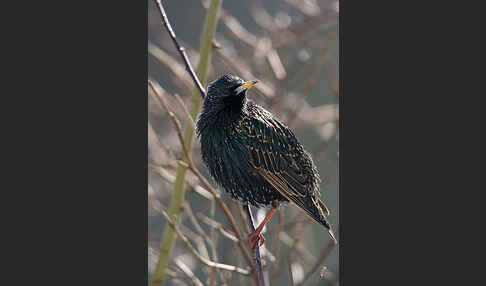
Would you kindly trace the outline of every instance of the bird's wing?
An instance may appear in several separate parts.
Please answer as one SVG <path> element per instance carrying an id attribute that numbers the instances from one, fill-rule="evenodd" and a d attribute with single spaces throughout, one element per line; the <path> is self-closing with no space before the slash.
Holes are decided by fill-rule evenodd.
<path id="1" fill-rule="evenodd" d="M 258 174 L 271 185 L 284 197 L 288 200 L 294 203 L 301 209 L 311 218 L 322 225 L 327 228 L 330 236 L 336 243 L 336 239 L 327 220 L 326 215 L 329 215 L 329 210 L 318 196 L 317 186 L 319 178 L 311 159 L 290 129 L 277 120 L 268 117 L 262 119 L 249 118 L 238 127 L 246 129 L 235 131 L 235 134 L 239 134 L 236 141 L 241 149 L 245 151 L 243 157 L 254 170 Z"/>
<path id="2" fill-rule="evenodd" d="M 323 224 L 328 228 L 330 227 L 325 219 L 324 214 L 329 215 L 329 210 L 317 195 L 315 189 L 316 179 L 312 173 L 313 166 L 312 161 L 296 138 L 292 131 L 277 120 L 271 119 L 264 121 L 252 119 L 252 121 L 242 127 L 248 129 L 243 132 L 246 136 L 244 141 L 244 145 L 249 154 L 248 159 L 250 165 L 269 183 L 283 196 L 296 204 L 307 213 L 310 217 Z"/>

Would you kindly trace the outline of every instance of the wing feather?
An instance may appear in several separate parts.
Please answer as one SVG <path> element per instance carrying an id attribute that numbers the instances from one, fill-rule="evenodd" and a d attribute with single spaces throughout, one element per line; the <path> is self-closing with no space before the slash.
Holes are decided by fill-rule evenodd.
<path id="1" fill-rule="evenodd" d="M 317 172 L 310 156 L 304 149 L 290 129 L 258 107 L 255 112 L 260 112 L 259 116 L 249 116 L 244 118 L 244 120 L 238 128 L 241 128 L 248 132 L 235 132 L 235 137 L 240 145 L 246 148 L 248 156 L 245 157 L 248 163 L 259 176 L 276 190 L 286 199 L 294 203 L 310 217 L 326 227 L 332 238 L 335 239 L 328 222 L 326 216 L 329 215 L 329 210 L 319 197 L 318 192 L 319 176 Z"/>

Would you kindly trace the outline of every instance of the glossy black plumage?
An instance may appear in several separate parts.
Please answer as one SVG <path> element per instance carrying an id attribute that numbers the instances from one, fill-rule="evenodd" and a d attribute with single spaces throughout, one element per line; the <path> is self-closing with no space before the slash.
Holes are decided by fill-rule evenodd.
<path id="1" fill-rule="evenodd" d="M 265 109 L 246 98 L 246 91 L 252 84 L 232 75 L 227 74 L 209 84 L 202 111 L 197 122 L 197 133 L 201 143 L 202 158 L 208 168 L 211 175 L 220 186 L 235 198 L 258 207 L 269 205 L 275 206 L 282 201 L 291 201 L 301 208 L 305 213 L 328 229 L 331 236 L 334 239 L 330 226 L 325 216 L 330 214 L 328 209 L 319 197 L 319 186 L 320 180 L 318 172 L 311 158 L 290 129 Z"/>

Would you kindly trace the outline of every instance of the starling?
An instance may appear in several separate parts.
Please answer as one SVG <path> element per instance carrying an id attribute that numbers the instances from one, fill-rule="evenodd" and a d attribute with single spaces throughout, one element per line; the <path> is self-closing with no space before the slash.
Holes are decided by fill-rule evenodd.
<path id="1" fill-rule="evenodd" d="M 281 202 L 293 202 L 310 217 L 325 227 L 334 241 L 336 240 L 326 217 L 329 213 L 328 209 L 319 197 L 319 175 L 309 153 L 305 151 L 293 132 L 283 123 L 269 112 L 246 97 L 246 91 L 259 81 L 245 81 L 238 77 L 227 73 L 209 84 L 201 113 L 197 123 L 197 134 L 200 140 L 202 156 L 204 162 L 208 168 L 210 174 L 220 186 L 234 198 L 257 207 L 272 206 L 262 223 L 249 236 L 251 248 L 259 240 L 261 245 L 264 239 L 261 233 L 263 227 L 276 210 Z"/>

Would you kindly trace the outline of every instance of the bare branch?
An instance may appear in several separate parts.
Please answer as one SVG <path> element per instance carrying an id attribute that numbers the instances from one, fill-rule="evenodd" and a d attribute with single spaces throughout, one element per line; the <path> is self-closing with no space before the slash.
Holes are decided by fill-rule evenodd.
<path id="1" fill-rule="evenodd" d="M 256 265 L 256 269 L 258 276 L 258 286 L 264 286 L 265 284 L 263 274 L 263 269 L 261 261 L 259 247 L 259 242 L 255 243 L 253 250 L 254 252 L 254 257 Z M 251 212 L 250 207 L 247 203 L 244 207 L 244 209 L 246 212 L 249 227 L 250 227 L 251 232 L 255 232 L 255 229 Z"/>
<path id="2" fill-rule="evenodd" d="M 218 205 L 223 211 L 228 219 L 239 241 L 237 242 L 240 249 L 243 255 L 247 261 L 249 265 L 253 266 L 252 262 L 241 241 L 241 235 L 234 219 L 226 204 L 222 201 L 218 193 L 214 189 L 200 173 L 195 166 L 185 147 L 183 139 L 180 135 L 179 137 L 180 141 L 189 164 L 188 168 L 195 174 L 207 190 L 212 194 L 216 201 Z M 179 135 L 181 133 L 180 124 L 175 116 L 171 116 L 172 121 L 173 119 L 174 126 Z M 155 94 L 156 94 L 157 98 L 161 97 L 152 82 L 149 80 L 148 82 Z M 169 113 L 168 108 L 165 104 L 161 98 L 160 102 L 161 102 Z"/>
<path id="3" fill-rule="evenodd" d="M 190 121 L 193 128 L 194 129 L 196 129 L 196 124 L 194 120 L 190 114 L 188 109 L 187 108 L 187 107 L 182 99 L 178 94 L 174 94 L 174 96 L 177 100 L 179 104 L 180 104 L 187 116 L 189 121 Z"/>
<path id="4" fill-rule="evenodd" d="M 164 25 L 169 33 L 172 40 L 178 51 L 183 59 L 186 66 L 186 70 L 190 73 L 191 77 L 201 93 L 201 97 L 204 99 L 206 95 L 206 92 L 204 88 L 195 73 L 192 67 L 185 51 L 185 48 L 180 45 L 172 28 L 166 14 L 163 6 L 160 0 L 155 0 L 161 14 Z"/>
<path id="5" fill-rule="evenodd" d="M 239 216 L 242 223 L 245 227 L 246 233 L 250 233 L 250 229 L 248 225 L 245 220 L 244 215 L 245 217 L 241 204 L 236 200 L 232 199 L 233 204 L 236 208 Z"/>
<path id="6" fill-rule="evenodd" d="M 148 83 L 154 92 L 156 96 L 156 98 L 162 107 L 164 107 L 173 123 L 175 126 L 176 132 L 178 136 L 181 143 L 181 146 L 185 155 L 189 162 L 190 161 L 192 160 L 190 154 L 185 145 L 182 133 L 182 128 L 179 121 L 176 117 L 173 112 L 169 110 L 169 108 L 167 104 L 161 95 L 162 93 L 158 92 L 152 82 L 152 81 L 148 80 Z"/>
<path id="7" fill-rule="evenodd" d="M 198 222 L 193 212 L 191 207 L 190 207 L 189 203 L 185 202 L 183 205 L 184 210 L 185 212 L 188 216 L 189 220 L 197 231 L 205 240 L 208 244 L 209 245 L 213 244 L 210 237 L 206 234 Z"/>
<path id="8" fill-rule="evenodd" d="M 150 42 L 148 44 L 148 52 L 159 62 L 164 65 L 168 67 L 168 69 L 172 72 L 176 79 L 183 83 L 184 87 L 186 87 L 190 91 L 193 87 L 191 77 L 185 71 L 184 66 L 177 61 L 171 56 L 154 44 Z"/>
<path id="9" fill-rule="evenodd" d="M 176 266 L 185 274 L 190 278 L 194 286 L 204 286 L 201 281 L 197 278 L 188 266 L 184 264 L 180 258 L 176 258 L 175 261 Z"/>
<path id="10" fill-rule="evenodd" d="M 159 137 L 156 133 L 151 124 L 149 120 L 148 122 L 148 148 L 154 161 L 158 164 L 162 165 L 168 161 L 172 161 L 174 158 L 173 154 L 171 153 L 167 147 L 162 144 Z"/>
<path id="11" fill-rule="evenodd" d="M 169 226 L 173 228 L 177 235 L 186 245 L 189 250 L 195 257 L 197 259 L 206 266 L 220 269 L 224 270 L 238 273 L 244 275 L 250 275 L 251 271 L 244 269 L 231 265 L 216 263 L 205 258 L 200 255 L 194 248 L 186 237 L 182 233 L 177 226 L 168 215 L 165 210 L 162 210 L 162 214 L 164 215 L 168 222 Z"/>
<path id="12" fill-rule="evenodd" d="M 279 212 L 279 222 L 268 227 L 266 232 L 271 234 L 272 241 L 264 247 L 249 250 L 246 235 L 254 227 L 249 206 L 244 212 L 238 201 L 223 199 L 221 192 L 199 167 L 201 162 L 198 150 L 194 151 L 184 143 L 181 123 L 185 123 L 187 130 L 196 128 L 196 115 L 182 99 L 190 89 L 195 99 L 199 100 L 199 93 L 205 95 L 196 81 L 200 77 L 190 70 L 190 60 L 196 63 L 199 52 L 190 48 L 189 44 L 175 35 L 162 6 L 163 0 L 155 0 L 169 35 L 178 52 L 170 50 L 171 41 L 165 41 L 163 50 L 149 41 L 149 54 L 165 66 L 169 76 L 182 96 L 166 92 L 154 81 L 149 84 L 157 101 L 169 115 L 174 130 L 163 130 L 162 135 L 149 134 L 151 142 L 150 150 L 154 149 L 161 154 L 150 153 L 149 164 L 154 185 L 159 182 L 159 174 L 162 180 L 174 183 L 176 170 L 182 167 L 191 171 L 185 176 L 183 184 L 209 201 L 199 198 L 202 204 L 192 205 L 183 205 L 190 221 L 190 232 L 170 214 L 174 227 L 167 225 L 168 230 L 174 229 L 174 235 L 182 234 L 195 252 L 209 263 L 242 269 L 248 273 L 231 278 L 232 273 L 237 271 L 208 266 L 196 257 L 204 271 L 199 278 L 194 275 L 185 260 L 174 260 L 173 269 L 177 270 L 178 279 L 184 279 L 184 283 L 195 285 L 244 285 L 263 285 L 267 281 L 270 285 L 279 276 L 287 276 L 285 259 L 289 259 L 289 268 L 292 282 L 299 286 L 309 285 L 318 278 L 317 272 L 323 268 L 323 262 L 332 250 L 322 244 L 319 252 L 309 251 L 299 233 L 295 228 L 310 222 L 298 216 L 293 220 Z M 266 10 L 258 23 L 261 31 L 249 30 L 226 10 L 220 8 L 218 17 L 224 25 L 223 34 L 218 34 L 218 40 L 212 39 L 214 60 L 210 77 L 215 76 L 223 72 L 232 72 L 247 80 L 256 79 L 260 82 L 250 96 L 263 94 L 266 99 L 264 103 L 277 116 L 283 119 L 290 126 L 297 130 L 304 127 L 314 129 L 321 139 L 313 153 L 313 159 L 317 162 L 337 134 L 337 122 L 339 118 L 338 104 L 333 100 L 327 101 L 328 92 L 312 96 L 326 96 L 325 104 L 314 107 L 311 99 L 304 98 L 311 89 L 320 87 L 321 76 L 338 72 L 334 69 L 321 73 L 318 65 L 322 64 L 322 71 L 334 62 L 319 63 L 313 53 L 330 44 L 322 36 L 328 28 L 335 29 L 337 14 L 329 12 L 327 7 L 315 5 L 317 0 L 284 0 L 284 5 L 289 4 L 302 12 L 299 17 L 287 16 L 278 10 L 276 16 L 270 15 Z M 181 141 L 181 149 L 170 146 L 170 152 L 166 147 L 167 142 L 174 144 L 173 139 Z M 215 205 L 222 210 L 226 218 L 214 217 Z M 336 285 L 334 275 L 327 270 L 325 279 Z M 266 246 L 275 256 L 269 260 L 266 255 Z M 249 7 L 255 17 L 255 6 L 250 2 Z M 208 247 L 205 254 L 200 244 L 204 245 L 203 240 Z M 257 6 L 262 5 L 262 0 L 252 0 Z M 307 52 L 309 58 L 300 57 L 302 51 Z M 201 77 L 199 83 L 205 84 L 207 77 Z M 163 182 L 163 192 L 170 192 L 166 188 L 167 184 Z M 201 0 L 207 8 L 210 1 Z M 174 103 L 171 96 L 175 96 L 178 103 Z M 181 54 L 183 61 L 177 58 L 177 54 Z M 337 82 L 337 77 L 328 80 Z M 198 89 L 193 91 L 194 82 Z M 154 102 L 150 99 L 150 109 Z M 168 156 L 167 160 L 159 160 Z M 275 261 L 283 261 L 280 265 Z M 312 71 L 308 76 L 306 71 Z M 182 110 L 176 105 L 182 105 Z M 149 195 L 154 192 L 149 189 Z"/>
<path id="13" fill-rule="evenodd" d="M 240 241 L 232 234 L 226 230 L 224 228 L 221 223 L 218 222 L 208 217 L 201 213 L 198 213 L 197 216 L 202 219 L 202 221 L 208 225 L 213 229 L 215 229 L 219 230 L 222 235 L 231 240 L 235 242 L 236 242 Z"/>
<path id="14" fill-rule="evenodd" d="M 199 195 L 210 201 L 214 200 L 214 197 L 204 188 L 200 185 L 195 182 L 196 178 L 192 179 L 190 177 L 186 177 L 185 180 L 189 185 L 190 186 L 192 191 L 193 191 Z M 149 163 L 149 167 L 153 168 L 153 169 L 161 178 L 170 183 L 173 184 L 175 183 L 175 175 L 168 170 L 162 166 Z M 178 161 L 179 164 L 182 161 Z M 189 165 L 184 165 L 187 166 Z"/>
<path id="15" fill-rule="evenodd" d="M 185 213 L 187 214 L 190 221 L 198 232 L 204 239 L 209 246 L 211 250 L 212 254 L 212 259 L 216 262 L 218 262 L 218 258 L 216 250 L 216 247 L 217 243 L 215 237 L 211 237 L 211 238 L 206 234 L 198 222 L 191 208 L 189 203 L 185 202 L 183 205 Z M 222 275 L 218 269 L 214 269 L 217 270 L 221 280 L 222 280 L 223 284 L 226 284 L 226 280 L 224 276 Z M 211 203 L 214 204 L 214 200 L 212 200 Z M 212 283 L 215 280 L 211 280 Z"/>

